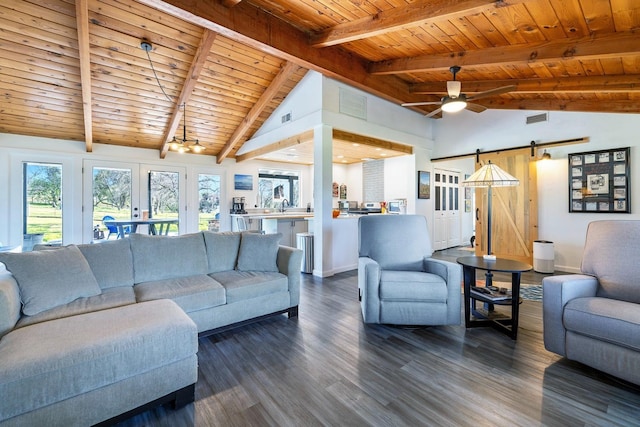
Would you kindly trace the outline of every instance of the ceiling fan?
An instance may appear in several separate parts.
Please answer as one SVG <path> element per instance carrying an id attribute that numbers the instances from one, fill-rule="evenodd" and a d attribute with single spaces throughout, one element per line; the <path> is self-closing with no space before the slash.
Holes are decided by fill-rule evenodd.
<path id="1" fill-rule="evenodd" d="M 475 104 L 468 102 L 478 99 L 503 94 L 515 90 L 516 86 L 512 85 L 501 87 L 478 93 L 474 95 L 468 96 L 461 92 L 461 82 L 456 80 L 456 75 L 460 70 L 461 66 L 453 66 L 449 68 L 453 76 L 453 81 L 447 81 L 447 95 L 442 98 L 441 101 L 425 102 L 405 103 L 401 105 L 404 106 L 441 105 L 440 107 L 425 116 L 430 117 L 437 115 L 442 111 L 451 113 L 460 111 L 465 108 L 471 111 L 479 113 L 488 109 L 481 105 Z"/>

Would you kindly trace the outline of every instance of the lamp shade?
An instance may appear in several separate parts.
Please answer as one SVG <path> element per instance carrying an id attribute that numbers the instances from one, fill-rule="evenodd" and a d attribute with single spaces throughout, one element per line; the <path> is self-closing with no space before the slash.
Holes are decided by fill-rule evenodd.
<path id="1" fill-rule="evenodd" d="M 461 186 L 466 187 L 496 187 L 515 186 L 519 185 L 519 180 L 506 172 L 502 169 L 490 161 L 483 166 L 467 179 L 461 182 Z"/>

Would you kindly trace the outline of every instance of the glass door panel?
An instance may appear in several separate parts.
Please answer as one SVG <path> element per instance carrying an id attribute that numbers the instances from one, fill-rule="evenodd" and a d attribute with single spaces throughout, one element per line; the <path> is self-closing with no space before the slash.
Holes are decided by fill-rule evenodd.
<path id="1" fill-rule="evenodd" d="M 62 164 L 23 162 L 23 251 L 31 251 L 35 244 L 45 243 L 58 245 L 62 244 Z"/>
<path id="2" fill-rule="evenodd" d="M 220 230 L 220 203 L 221 179 L 220 175 L 209 174 L 201 172 L 198 176 L 198 197 L 199 201 L 198 218 L 198 231 L 207 230 L 216 232 Z"/>
<path id="3" fill-rule="evenodd" d="M 186 173 L 184 168 L 174 167 L 161 167 L 154 165 L 141 165 L 141 182 L 146 187 L 140 191 L 145 193 L 140 219 L 159 220 L 172 220 L 177 221 L 177 225 L 171 224 L 141 225 L 139 232 L 159 233 L 173 235 L 178 235 L 182 225 L 183 217 L 186 211 L 185 192 L 186 187 L 184 178 Z"/>
<path id="4" fill-rule="evenodd" d="M 131 231 L 131 227 L 124 227 L 119 231 L 117 227 L 104 225 L 104 221 L 113 220 L 130 220 L 138 216 L 139 208 L 139 198 L 138 185 L 139 166 L 134 164 L 115 162 L 105 162 L 85 161 L 84 170 L 83 218 L 84 223 L 83 242 L 99 241 L 124 237 Z"/>

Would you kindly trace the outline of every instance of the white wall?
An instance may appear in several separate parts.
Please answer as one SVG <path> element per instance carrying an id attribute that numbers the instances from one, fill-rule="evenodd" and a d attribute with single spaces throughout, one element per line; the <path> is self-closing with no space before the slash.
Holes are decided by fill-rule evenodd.
<path id="1" fill-rule="evenodd" d="M 480 114 L 464 111 L 457 115 L 448 115 L 434 124 L 434 158 L 473 153 L 478 149 L 485 151 L 528 145 L 534 140 L 537 144 L 584 137 L 588 137 L 590 142 L 547 148 L 553 159 L 538 163 L 538 239 L 554 241 L 556 270 L 579 272 L 587 225 L 590 221 L 609 219 L 640 219 L 640 185 L 635 185 L 638 181 L 636 175 L 640 171 L 633 166 L 640 164 L 640 142 L 637 136 L 640 132 L 640 119 L 638 115 L 628 114 L 549 112 L 549 122 L 526 125 L 526 117 L 540 112 L 488 110 Z M 568 154 L 572 153 L 624 147 L 631 146 L 631 214 L 568 213 Z M 473 160 L 465 159 L 445 162 L 448 166 L 460 169 L 464 173 L 472 173 L 474 169 Z"/>

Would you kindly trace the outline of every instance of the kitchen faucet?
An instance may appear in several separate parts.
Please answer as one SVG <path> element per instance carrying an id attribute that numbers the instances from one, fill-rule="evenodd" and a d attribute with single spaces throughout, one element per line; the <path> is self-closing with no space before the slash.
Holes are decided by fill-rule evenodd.
<path id="1" fill-rule="evenodd" d="M 289 202 L 286 198 L 282 200 L 281 207 L 281 212 L 285 212 L 285 204 L 286 202 L 286 207 L 290 207 Z"/>

